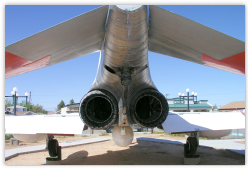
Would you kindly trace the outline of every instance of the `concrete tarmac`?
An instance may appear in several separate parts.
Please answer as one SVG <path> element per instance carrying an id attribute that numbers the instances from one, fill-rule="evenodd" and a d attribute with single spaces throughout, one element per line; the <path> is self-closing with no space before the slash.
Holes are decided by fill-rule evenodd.
<path id="1" fill-rule="evenodd" d="M 245 144 L 242 144 L 238 142 L 243 142 L 246 140 L 244 139 L 228 139 L 226 140 L 199 140 L 199 147 L 209 147 L 217 149 L 223 149 L 232 151 L 238 153 L 246 155 L 245 154 Z M 185 144 L 186 142 L 186 140 L 177 140 L 167 139 L 169 140 L 163 139 L 148 138 L 142 137 L 140 137 L 136 139 L 139 140 L 144 140 L 149 141 L 160 142 L 176 144 Z"/>
<path id="2" fill-rule="evenodd" d="M 12 149 L 5 150 L 5 160 L 7 160 L 20 154 L 30 153 L 34 152 L 45 151 L 48 149 L 45 149 L 46 147 L 45 143 L 44 145 L 39 145 L 35 146 L 25 147 L 20 148 Z M 79 145 L 93 143 L 97 142 L 106 141 L 112 139 L 111 137 L 104 137 L 100 138 L 96 137 L 98 138 L 94 138 L 86 139 L 82 140 L 70 141 L 59 143 L 59 146 L 63 147 L 61 148 L 67 147 Z"/>
<path id="3" fill-rule="evenodd" d="M 242 139 L 230 139 L 228 140 L 199 140 L 199 147 L 211 147 L 217 149 L 224 149 L 239 153 L 245 155 L 245 144 L 238 143 L 246 140 Z M 35 152 L 44 151 L 46 146 L 44 145 L 39 145 L 37 146 L 24 147 L 20 148 L 12 149 L 5 150 L 5 160 L 7 160 L 11 158 L 20 154 Z M 104 137 L 100 138 L 96 137 L 98 138 L 93 138 L 81 140 L 64 142 L 58 144 L 62 147 L 62 148 L 67 147 L 79 145 L 92 143 L 110 140 L 113 138 L 111 137 Z M 182 140 L 162 139 L 143 137 L 136 137 L 137 141 L 140 140 L 150 141 L 159 142 L 170 143 L 175 144 L 179 144 L 183 145 L 186 141 L 187 140 Z M 95 133 L 101 133 L 101 131 L 97 132 L 96 130 Z"/>

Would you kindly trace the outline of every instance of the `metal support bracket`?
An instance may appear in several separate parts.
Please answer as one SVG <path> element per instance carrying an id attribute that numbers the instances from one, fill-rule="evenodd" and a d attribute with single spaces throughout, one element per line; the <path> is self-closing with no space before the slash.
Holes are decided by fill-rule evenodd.
<path id="1" fill-rule="evenodd" d="M 47 157 L 46 160 L 46 165 L 59 165 L 61 164 L 62 154 L 61 150 L 61 146 L 60 146 L 57 144 L 57 150 L 56 148 L 57 152 L 56 155 L 52 157 Z M 49 152 L 49 149 L 48 144 L 50 140 L 53 140 L 54 136 L 52 135 L 47 135 L 46 140 L 46 150 L 47 148 Z M 57 140 L 56 139 L 57 143 L 59 142 Z"/>
<path id="2" fill-rule="evenodd" d="M 199 131 L 194 131 L 196 132 L 191 132 L 190 137 L 195 137 L 197 140 L 198 147 L 197 145 L 198 148 L 199 144 Z"/>
<path id="3" fill-rule="evenodd" d="M 123 86 L 123 95 L 121 99 L 119 101 L 119 120 L 118 124 L 120 127 L 129 126 L 130 126 L 127 119 L 127 96 L 128 88 L 127 86 Z"/>
<path id="4" fill-rule="evenodd" d="M 44 149 L 48 149 L 48 145 L 49 141 L 53 139 L 54 137 L 54 135 L 46 135 L 46 148 Z"/>
<path id="5" fill-rule="evenodd" d="M 189 136 L 190 139 L 187 139 L 187 143 L 185 144 L 184 145 L 184 164 L 192 165 L 199 164 L 200 162 L 200 155 L 195 155 L 197 147 L 199 146 L 199 131 L 194 131 L 196 132 L 191 132 Z M 195 138 L 198 141 L 196 142 L 195 143 Z"/>
<path id="6" fill-rule="evenodd" d="M 121 135 L 124 136 L 126 135 L 125 129 L 124 125 L 121 129 Z"/>

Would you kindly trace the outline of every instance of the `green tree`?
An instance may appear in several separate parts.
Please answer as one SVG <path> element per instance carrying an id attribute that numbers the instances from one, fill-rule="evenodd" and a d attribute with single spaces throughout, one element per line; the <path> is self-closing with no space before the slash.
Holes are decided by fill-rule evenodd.
<path id="1" fill-rule="evenodd" d="M 26 105 L 26 101 L 21 101 L 23 102 L 19 103 L 19 105 L 27 108 L 27 110 L 28 110 L 30 106 L 30 111 L 34 113 L 38 113 L 47 114 L 47 111 L 44 109 L 42 108 L 44 107 L 38 104 L 36 105 L 32 104 L 31 105 L 28 101 Z"/>
<path id="2" fill-rule="evenodd" d="M 212 109 L 213 112 L 216 108 L 217 110 L 217 105 L 215 104 Z"/>
<path id="3" fill-rule="evenodd" d="M 71 99 L 69 104 L 74 104 L 75 103 L 73 99 Z"/>
<path id="4" fill-rule="evenodd" d="M 61 101 L 57 106 L 57 111 L 61 110 L 61 108 L 65 107 L 65 104 L 63 100 L 61 100 Z"/>
<path id="5" fill-rule="evenodd" d="M 43 106 L 41 106 L 38 104 L 36 105 L 34 105 L 31 110 L 32 112 L 37 113 L 43 113 Z"/>
<path id="6" fill-rule="evenodd" d="M 30 102 L 28 100 L 26 105 L 26 101 L 22 101 L 22 102 L 17 105 L 19 105 L 27 108 L 27 111 L 29 111 L 29 106 L 31 105 L 31 106 L 32 108 L 32 104 L 28 103 Z M 30 111 L 31 111 L 31 110 L 30 109 Z"/>
<path id="7" fill-rule="evenodd" d="M 5 111 L 6 109 L 6 108 L 14 105 L 12 100 L 10 99 L 5 99 Z"/>

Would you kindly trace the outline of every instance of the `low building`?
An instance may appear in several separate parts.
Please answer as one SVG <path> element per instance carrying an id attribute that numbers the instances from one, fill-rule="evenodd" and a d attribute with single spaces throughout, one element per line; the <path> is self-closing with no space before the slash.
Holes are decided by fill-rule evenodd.
<path id="1" fill-rule="evenodd" d="M 47 115 L 51 115 L 55 114 L 55 111 L 47 111 Z"/>
<path id="2" fill-rule="evenodd" d="M 218 109 L 219 112 L 227 112 L 234 111 L 245 110 L 245 101 L 234 101 L 236 102 L 232 102 L 223 106 L 219 108 Z"/>
<path id="3" fill-rule="evenodd" d="M 73 103 L 75 104 L 71 104 L 64 106 L 66 107 L 61 108 L 61 113 L 62 115 L 74 113 L 79 113 L 79 104 L 81 103 Z"/>
<path id="4" fill-rule="evenodd" d="M 212 107 L 212 105 L 208 103 L 208 100 L 204 100 L 194 101 L 194 99 L 190 99 L 189 102 L 189 111 L 192 112 L 212 112 L 213 105 Z M 187 107 L 188 102 L 187 99 L 179 98 L 174 98 L 170 99 L 167 99 L 169 106 L 169 111 L 176 112 L 187 112 L 188 110 L 188 105 Z M 76 104 L 71 104 L 64 106 L 66 107 L 61 108 L 60 114 L 64 114 L 62 115 L 73 113 L 79 113 L 79 103 L 74 103 Z"/>
<path id="5" fill-rule="evenodd" d="M 177 97 L 179 98 L 173 98 L 167 99 L 169 106 L 169 111 L 174 112 L 188 112 L 188 100 L 184 98 L 184 99 L 181 97 Z M 212 112 L 212 111 L 213 106 L 207 102 L 209 101 L 207 100 L 203 100 L 195 101 L 194 97 L 192 100 L 190 97 L 189 102 L 189 111 L 192 112 Z"/>
<path id="6" fill-rule="evenodd" d="M 16 113 L 19 114 L 23 114 L 27 112 L 27 108 L 25 107 L 21 107 L 23 106 L 16 105 Z M 7 111 L 11 113 L 14 113 L 14 106 L 9 106 L 11 107 L 7 107 L 6 110 Z"/>
<path id="7" fill-rule="evenodd" d="M 242 113 L 244 116 L 245 114 L 245 101 L 236 101 L 234 102 L 230 102 L 230 103 L 223 106 L 219 108 L 218 109 L 219 112 L 227 112 L 238 111 Z M 237 138 L 237 139 L 241 138 L 245 138 L 245 129 L 233 129 L 231 134 L 226 137 L 231 138 Z"/>

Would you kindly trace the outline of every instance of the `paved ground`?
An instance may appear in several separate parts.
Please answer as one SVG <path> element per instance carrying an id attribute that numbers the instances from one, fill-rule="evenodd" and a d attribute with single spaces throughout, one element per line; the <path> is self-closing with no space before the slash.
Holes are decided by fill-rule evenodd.
<path id="1" fill-rule="evenodd" d="M 222 149 L 229 150 L 233 152 L 239 153 L 245 155 L 245 145 L 240 142 L 245 142 L 245 139 L 231 139 L 227 140 L 199 140 L 199 147 L 209 147 L 217 149 Z M 142 137 L 137 139 L 138 140 L 144 140 L 149 141 L 160 142 L 176 144 L 185 144 L 186 142 L 186 140 L 179 140 L 167 139 L 169 140 L 163 139 L 147 138 Z"/>
<path id="2" fill-rule="evenodd" d="M 44 151 L 48 151 L 45 149 L 46 145 L 45 144 L 43 145 L 39 145 L 27 147 L 15 148 L 17 149 L 11 149 L 5 150 L 5 160 L 7 160 L 20 154 L 30 153 L 35 152 Z M 93 138 L 81 140 L 71 141 L 63 142 L 59 144 L 62 148 L 66 148 L 67 147 L 80 145 L 85 144 L 95 143 L 97 142 L 106 141 L 111 139 L 111 137 L 107 137 L 103 138 Z"/>
<path id="3" fill-rule="evenodd" d="M 200 148 L 204 147 L 208 147 L 213 148 L 219 150 L 228 150 L 239 153 L 243 155 L 245 155 L 245 144 L 241 144 L 246 140 L 242 139 L 235 139 L 231 140 L 200 140 L 200 146 L 198 150 L 203 150 Z M 41 145 L 26 147 L 5 150 L 5 159 L 7 160 L 12 158 L 21 154 L 27 153 L 40 152 L 47 152 L 47 150 L 45 150 L 45 144 Z M 163 139 L 147 137 L 135 137 L 136 141 L 134 143 L 136 142 L 141 145 L 146 143 L 142 143 L 145 141 L 149 142 L 150 145 L 154 145 L 152 143 L 159 143 L 161 147 L 162 142 L 163 143 L 173 144 L 175 145 L 179 145 L 180 150 L 183 150 L 183 143 L 186 143 L 186 140 L 170 139 Z M 60 141 L 60 146 L 63 148 L 71 147 L 86 144 L 92 144 L 97 142 L 106 141 L 112 139 L 111 136 L 107 136 L 109 137 L 97 137 L 88 139 L 71 141 L 61 142 Z M 172 148 L 174 148 L 172 144 Z M 159 164 L 163 164 L 161 163 L 159 162 Z M 78 164 L 80 163 L 75 163 Z"/>
<path id="4" fill-rule="evenodd" d="M 103 131 L 95 131 L 95 135 L 89 135 L 90 131 L 82 136 L 66 137 L 55 137 L 59 141 L 59 145 L 62 146 L 62 159 L 61 164 L 66 165 L 183 165 L 183 145 L 186 141 L 186 137 L 163 134 L 152 134 L 149 132 L 144 132 L 134 133 L 134 141 L 127 147 L 118 147 L 111 139 L 113 135 L 106 136 L 102 136 Z M 227 140 L 204 140 L 200 139 L 200 146 L 197 150 L 197 154 L 201 155 L 200 165 L 245 165 L 245 139 Z M 5 165 L 46 165 L 46 158 L 50 156 L 45 148 L 45 141 L 41 141 L 34 143 L 28 143 L 20 142 L 18 146 L 9 145 L 9 141 L 5 141 L 5 156 L 8 160 L 5 161 Z"/>

